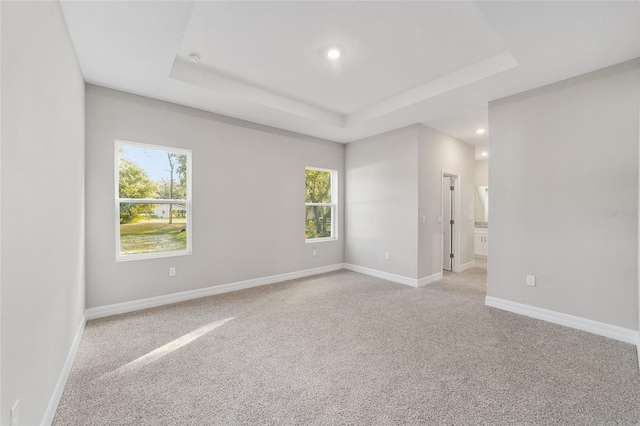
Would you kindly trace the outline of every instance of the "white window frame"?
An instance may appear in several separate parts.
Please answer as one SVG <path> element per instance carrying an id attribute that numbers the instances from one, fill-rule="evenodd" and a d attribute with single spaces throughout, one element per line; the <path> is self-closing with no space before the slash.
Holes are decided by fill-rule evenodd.
<path id="1" fill-rule="evenodd" d="M 115 153 L 114 158 L 115 166 L 114 170 L 115 192 L 115 242 L 116 262 L 125 261 L 160 258 L 190 255 L 192 254 L 192 151 L 188 149 L 134 142 L 119 140 L 115 140 Z M 187 165 L 187 198 L 170 200 L 166 199 L 155 199 L 119 198 L 119 151 L 120 147 L 131 147 L 163 151 L 187 155 L 186 167 Z M 126 255 L 122 255 L 120 251 L 120 203 L 155 204 L 184 204 L 186 207 L 186 250 L 149 253 Z"/>
<path id="2" fill-rule="evenodd" d="M 306 208 L 313 206 L 322 206 L 331 207 L 331 236 L 329 237 L 314 238 L 310 239 L 305 238 L 305 244 L 333 241 L 338 240 L 338 174 L 337 170 L 315 167 L 305 167 L 305 171 L 310 170 L 325 172 L 329 172 L 331 175 L 331 203 L 305 203 L 305 223 L 306 221 Z M 305 174 L 305 188 L 306 186 L 306 172 Z"/>

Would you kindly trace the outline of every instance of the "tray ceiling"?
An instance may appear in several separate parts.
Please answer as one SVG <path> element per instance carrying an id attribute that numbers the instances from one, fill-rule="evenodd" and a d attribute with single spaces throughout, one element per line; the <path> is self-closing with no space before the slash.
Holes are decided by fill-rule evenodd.
<path id="1" fill-rule="evenodd" d="M 640 2 L 195 2 L 188 1 L 148 2 L 98 2 L 62 1 L 63 12 L 87 82 L 339 142 L 348 142 L 411 124 L 423 123 L 474 145 L 485 145 L 489 134 L 477 135 L 475 129 L 487 126 L 487 102 L 640 56 L 638 30 Z M 336 60 L 327 59 L 326 51 L 332 47 L 340 48 L 342 55 Z M 195 64 L 188 59 L 189 53 L 197 53 L 201 60 Z"/>

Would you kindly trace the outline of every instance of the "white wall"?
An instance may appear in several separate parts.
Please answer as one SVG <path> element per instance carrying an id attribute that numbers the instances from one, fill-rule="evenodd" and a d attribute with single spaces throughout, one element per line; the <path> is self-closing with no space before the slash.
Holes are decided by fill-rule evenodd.
<path id="1" fill-rule="evenodd" d="M 476 187 L 481 186 L 488 186 L 488 160 L 476 160 L 475 185 Z M 475 222 L 487 222 L 485 215 L 485 207 L 480 195 L 476 189 L 474 198 L 475 200 Z"/>
<path id="2" fill-rule="evenodd" d="M 474 163 L 476 164 L 475 181 L 476 186 L 488 186 L 488 160 L 478 160 Z"/>
<path id="3" fill-rule="evenodd" d="M 458 224 L 459 238 L 458 256 L 460 266 L 474 261 L 474 221 L 469 219 L 470 215 L 474 214 L 475 149 L 471 146 L 426 126 L 420 126 L 420 151 L 419 155 L 420 169 L 419 203 L 420 215 L 426 216 L 425 224 L 419 224 L 419 278 L 425 278 L 442 271 L 442 226 L 439 222 L 439 217 L 442 213 L 442 170 L 457 172 L 460 176 L 458 187 L 460 191 L 459 218 Z"/>
<path id="4" fill-rule="evenodd" d="M 87 304 L 90 308 L 335 264 L 343 262 L 343 235 L 337 241 L 305 244 L 304 225 L 305 165 L 337 170 L 341 195 L 344 178 L 344 145 L 303 136 L 151 99 L 89 85 L 86 90 L 87 143 L 86 150 L 87 172 Z M 193 255 L 187 256 L 120 262 L 115 262 L 114 163 L 114 143 L 115 139 L 190 149 L 193 153 Z M 178 268 L 176 277 L 168 277 L 169 266 Z M 339 222 L 341 228 L 343 204 L 341 197 Z M 317 249 L 317 257 L 312 256 L 312 248 Z"/>
<path id="5" fill-rule="evenodd" d="M 488 279 L 488 296 L 495 297 L 631 329 L 638 329 L 638 222 L 637 218 L 638 194 L 639 78 L 637 61 L 623 64 L 490 103 L 489 116 L 491 155 L 490 187 L 491 191 L 491 260 Z M 536 287 L 526 287 L 526 274 L 536 275 Z M 606 211 L 618 211 L 623 216 L 607 216 Z"/>
<path id="6" fill-rule="evenodd" d="M 411 126 L 406 128 L 347 144 L 345 148 L 346 192 L 346 231 L 345 262 L 351 264 L 417 280 L 418 220 L 418 126 Z M 390 260 L 385 260 L 385 252 L 390 252 Z"/>
<path id="7" fill-rule="evenodd" d="M 1 38 L 2 79 L 1 212 L 1 282 L 2 286 L 1 327 L 1 424 L 9 424 L 9 412 L 15 401 L 19 399 L 20 424 L 39 424 L 43 418 L 75 335 L 82 322 L 84 305 L 84 84 L 58 2 L 3 2 Z"/>

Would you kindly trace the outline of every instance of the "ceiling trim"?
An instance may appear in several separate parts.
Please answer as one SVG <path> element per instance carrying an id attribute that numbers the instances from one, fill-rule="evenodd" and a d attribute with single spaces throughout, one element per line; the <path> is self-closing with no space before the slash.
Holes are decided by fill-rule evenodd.
<path id="1" fill-rule="evenodd" d="M 209 70 L 195 66 L 176 57 L 169 75 L 170 78 L 218 92 L 239 97 L 245 100 L 316 121 L 342 128 L 348 128 L 390 113 L 447 92 L 481 80 L 518 66 L 518 64 L 509 51 L 503 52 L 399 94 L 391 97 L 348 115 L 341 115 L 297 101 L 287 97 L 221 76 Z"/>
<path id="2" fill-rule="evenodd" d="M 384 115 L 461 87 L 481 80 L 518 66 L 518 64 L 509 51 L 505 51 L 499 54 L 448 74 L 402 93 L 367 107 L 346 117 L 345 127 L 349 127 Z"/>
<path id="3" fill-rule="evenodd" d="M 169 75 L 170 78 L 201 87 L 241 98 L 248 101 L 296 115 L 339 127 L 344 128 L 345 117 L 298 101 L 227 78 L 218 75 L 205 69 L 199 68 L 183 62 L 176 59 Z"/>

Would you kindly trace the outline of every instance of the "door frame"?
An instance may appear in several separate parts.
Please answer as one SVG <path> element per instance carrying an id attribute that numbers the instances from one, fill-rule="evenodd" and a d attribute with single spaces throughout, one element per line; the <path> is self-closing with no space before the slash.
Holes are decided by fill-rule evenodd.
<path id="1" fill-rule="evenodd" d="M 454 195 L 453 218 L 454 222 L 452 243 L 452 252 L 454 256 L 452 264 L 452 272 L 460 272 L 460 227 L 461 223 L 460 218 L 460 205 L 461 183 L 461 177 L 460 172 L 442 169 L 440 179 L 441 194 L 440 199 L 440 218 L 442 219 L 440 223 L 441 227 L 440 232 L 440 263 L 441 265 L 444 258 L 444 205 L 443 201 L 444 191 L 442 188 L 442 180 L 446 177 L 452 177 L 454 181 Z"/>

